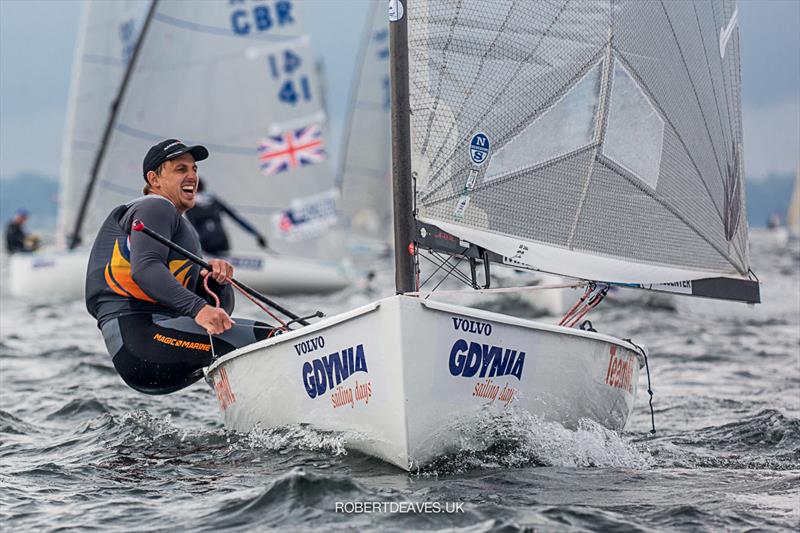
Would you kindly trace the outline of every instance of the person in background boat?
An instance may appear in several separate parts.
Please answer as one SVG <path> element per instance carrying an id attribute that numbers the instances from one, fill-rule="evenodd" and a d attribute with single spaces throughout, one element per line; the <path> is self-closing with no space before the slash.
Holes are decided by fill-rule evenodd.
<path id="1" fill-rule="evenodd" d="M 23 209 L 19 209 L 8 223 L 6 227 L 6 248 L 9 253 L 32 252 L 39 248 L 40 241 L 38 235 L 29 234 L 25 231 L 24 226 L 28 219 L 29 214 L 27 210 Z"/>
<path id="2" fill-rule="evenodd" d="M 202 179 L 198 183 L 195 206 L 188 211 L 186 215 L 198 233 L 202 250 L 207 254 L 218 256 L 228 255 L 229 249 L 229 241 L 222 223 L 222 214 L 226 214 L 236 222 L 245 230 L 253 235 L 262 249 L 267 247 L 266 239 L 256 228 L 216 196 L 206 191 Z"/>
<path id="3" fill-rule="evenodd" d="M 198 235 L 183 214 L 194 206 L 198 180 L 196 162 L 208 158 L 208 150 L 202 146 L 187 146 L 176 139 L 168 139 L 150 148 L 143 160 L 144 196 L 113 209 L 100 228 L 92 249 L 87 270 L 85 294 L 87 309 L 97 320 L 115 369 L 128 386 L 140 392 L 150 394 L 165 394 L 179 390 L 197 381 L 202 375 L 202 368 L 209 365 L 215 357 L 266 337 L 269 331 L 266 324 L 230 318 L 235 302 L 230 280 L 234 268 L 221 258 L 208 260 L 213 271 L 209 272 L 142 232 L 132 230 L 133 221 L 140 220 L 149 228 L 193 253 L 200 254 Z"/>

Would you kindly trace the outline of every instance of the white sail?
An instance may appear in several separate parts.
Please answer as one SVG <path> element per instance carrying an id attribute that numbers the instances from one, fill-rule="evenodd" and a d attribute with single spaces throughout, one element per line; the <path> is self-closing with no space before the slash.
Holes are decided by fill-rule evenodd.
<path id="1" fill-rule="evenodd" d="M 141 30 L 142 20 L 149 2 L 145 0 L 120 0 L 112 1 L 86 0 L 84 4 L 73 64 L 67 116 L 63 142 L 60 176 L 59 206 L 57 238 L 62 247 L 73 230 L 78 210 L 91 173 L 91 169 L 101 141 L 104 129 L 110 117 L 112 105 L 134 46 Z"/>
<path id="2" fill-rule="evenodd" d="M 412 169 L 416 178 L 418 219 L 523 265 L 574 277 L 624 283 L 663 283 L 714 277 L 746 278 L 749 269 L 747 227 L 744 199 L 737 12 L 735 1 L 542 1 L 416 0 L 408 4 Z"/>
<path id="3" fill-rule="evenodd" d="M 335 186 L 326 151 L 327 132 L 309 39 L 294 3 L 278 0 L 255 3 L 179 1 L 159 1 L 145 33 L 122 98 L 88 211 L 84 235 L 92 235 L 111 207 L 138 195 L 143 183 L 141 160 L 149 147 L 160 140 L 175 137 L 188 144 L 204 144 L 212 153 L 209 159 L 199 164 L 199 174 L 209 188 L 246 217 L 266 235 L 275 251 L 314 256 L 314 237 L 335 222 Z M 255 250 L 256 244 L 251 236 L 235 228 L 231 233 L 235 251 Z"/>
<path id="4" fill-rule="evenodd" d="M 790 236 L 794 238 L 800 237 L 800 164 L 798 164 L 791 198 L 786 217 L 786 223 Z"/>
<path id="5" fill-rule="evenodd" d="M 391 230 L 391 170 L 389 50 L 389 30 L 385 1 L 371 0 L 357 65 L 358 72 L 353 80 L 350 98 L 348 123 L 345 129 L 339 174 L 341 193 L 340 210 L 346 230 L 351 238 L 368 239 L 387 244 Z"/>

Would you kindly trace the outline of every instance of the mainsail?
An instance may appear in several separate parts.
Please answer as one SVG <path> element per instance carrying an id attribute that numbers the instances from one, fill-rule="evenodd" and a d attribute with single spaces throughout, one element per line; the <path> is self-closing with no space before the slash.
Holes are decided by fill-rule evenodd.
<path id="1" fill-rule="evenodd" d="M 143 182 L 141 164 L 143 155 L 154 142 L 171 137 L 208 146 L 212 156 L 201 164 L 199 173 L 210 191 L 217 193 L 267 234 L 273 250 L 311 256 L 316 252 L 313 238 L 335 222 L 335 186 L 326 151 L 327 131 L 309 38 L 301 26 L 301 14 L 294 3 L 283 0 L 252 2 L 197 2 L 183 0 L 156 3 L 131 66 L 130 76 L 122 95 L 86 214 L 85 235 L 93 234 L 111 207 L 139 195 Z M 235 229 L 232 233 L 233 248 L 240 252 L 256 248 L 253 238 Z"/>
<path id="2" fill-rule="evenodd" d="M 735 1 L 548 0 L 533 2 L 462 0 L 410 0 L 406 3 L 411 144 L 411 169 L 416 182 L 417 219 L 506 258 L 507 262 L 583 279 L 632 284 L 660 284 L 719 277 L 745 281 L 749 273 L 748 240 L 744 201 L 737 8 Z"/>
<path id="3" fill-rule="evenodd" d="M 800 163 L 798 163 L 794 182 L 793 190 L 786 216 L 786 223 L 790 236 L 794 238 L 800 237 Z"/>
<path id="4" fill-rule="evenodd" d="M 372 1 L 368 15 L 357 62 L 358 73 L 354 78 L 350 99 L 348 123 L 344 131 L 342 157 L 338 176 L 341 181 L 341 191 L 340 212 L 351 236 L 385 242 L 389 239 L 391 224 L 390 179 L 390 109 L 389 50 L 389 30 L 385 2 Z"/>
<path id="5" fill-rule="evenodd" d="M 60 171 L 59 213 L 57 237 L 63 246 L 74 225 L 81 198 L 87 186 L 93 161 L 98 150 L 104 128 L 111 114 L 111 109 L 130 56 L 139 34 L 148 3 L 143 0 L 120 0 L 112 2 L 85 0 L 74 60 Z"/>

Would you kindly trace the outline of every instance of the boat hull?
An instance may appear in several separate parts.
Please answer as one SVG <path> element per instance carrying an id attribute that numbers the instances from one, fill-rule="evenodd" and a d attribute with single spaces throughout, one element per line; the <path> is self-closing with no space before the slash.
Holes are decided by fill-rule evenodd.
<path id="1" fill-rule="evenodd" d="M 353 281 L 341 268 L 324 263 L 303 258 L 267 253 L 253 253 L 251 254 L 232 254 L 223 258 L 233 263 L 236 279 L 259 291 L 272 295 L 303 294 L 326 294 L 342 290 Z"/>
<path id="2" fill-rule="evenodd" d="M 84 294 L 86 273 L 89 251 L 81 249 L 70 251 L 48 251 L 44 250 L 40 252 L 17 254 L 11 255 L 8 262 L 7 285 L 9 294 L 17 298 L 54 300 L 63 301 L 83 298 Z"/>
<path id="3" fill-rule="evenodd" d="M 216 361 L 207 371 L 216 389 L 226 426 L 239 431 L 307 423 L 315 428 L 346 433 L 349 447 L 375 456 L 404 469 L 415 468 L 445 454 L 458 451 L 462 428 L 472 420 L 508 410 L 524 410 L 538 417 L 574 428 L 581 419 L 591 419 L 617 431 L 624 427 L 633 407 L 641 362 L 634 346 L 613 337 L 534 322 L 469 308 L 396 295 L 305 328 L 237 350 Z"/>
<path id="4" fill-rule="evenodd" d="M 236 254 L 225 258 L 234 264 L 236 278 L 258 291 L 274 295 L 299 294 L 321 294 L 335 292 L 348 286 L 351 281 L 339 268 L 301 258 L 266 253 L 258 254 Z M 8 288 L 11 295 L 18 298 L 44 299 L 60 301 L 83 298 L 89 251 L 80 249 L 72 251 L 46 251 L 24 254 L 14 254 L 8 260 Z"/>

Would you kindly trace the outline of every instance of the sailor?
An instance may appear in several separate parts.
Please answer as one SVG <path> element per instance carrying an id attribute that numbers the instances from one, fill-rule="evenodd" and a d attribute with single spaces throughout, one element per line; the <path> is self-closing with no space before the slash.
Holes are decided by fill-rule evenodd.
<path id="1" fill-rule="evenodd" d="M 130 231 L 135 220 L 195 254 L 201 252 L 197 234 L 183 214 L 194 206 L 198 181 L 196 163 L 209 157 L 208 150 L 202 146 L 187 146 L 177 139 L 167 139 L 150 148 L 143 160 L 144 196 L 113 209 L 100 228 L 91 251 L 87 272 L 85 293 L 87 309 L 96 318 L 115 368 L 127 385 L 141 393 L 164 394 L 179 390 L 195 382 L 215 357 L 266 337 L 268 332 L 266 325 L 230 317 L 235 302 L 230 281 L 234 268 L 221 258 L 208 260 L 213 271 L 207 272 L 184 257 L 140 231 Z M 215 306 L 211 292 L 218 296 L 220 307 Z"/>
<path id="2" fill-rule="evenodd" d="M 198 185 L 195 206 L 185 214 L 197 231 L 203 252 L 210 255 L 223 256 L 229 252 L 229 241 L 221 220 L 223 214 L 227 215 L 236 222 L 245 230 L 253 235 L 261 248 L 267 248 L 266 239 L 257 229 L 215 195 L 206 191 L 202 178 Z"/>
<path id="3" fill-rule="evenodd" d="M 24 228 L 24 225 L 28 218 L 28 211 L 24 209 L 19 209 L 8 223 L 6 227 L 6 248 L 8 253 L 29 252 L 33 251 L 39 247 L 39 240 L 37 236 L 27 234 Z"/>

